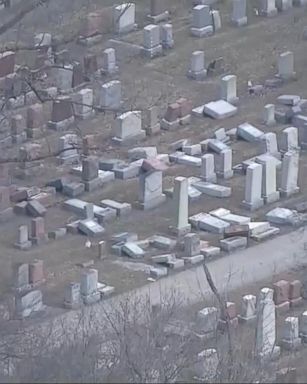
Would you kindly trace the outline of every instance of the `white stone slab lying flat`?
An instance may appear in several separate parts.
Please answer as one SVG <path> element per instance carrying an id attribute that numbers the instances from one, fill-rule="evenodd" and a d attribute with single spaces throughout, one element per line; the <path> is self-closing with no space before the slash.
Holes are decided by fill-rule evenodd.
<path id="1" fill-rule="evenodd" d="M 205 105 L 202 105 L 197 107 L 193 109 L 192 110 L 192 115 L 196 117 L 204 117 L 204 109 Z"/>
<path id="2" fill-rule="evenodd" d="M 81 220 L 78 225 L 78 229 L 83 233 L 88 236 L 90 236 L 92 237 L 100 235 L 104 233 L 104 228 L 95 221 L 90 219 L 85 219 L 87 220 Z"/>
<path id="3" fill-rule="evenodd" d="M 231 196 L 231 188 L 216 184 L 204 182 L 199 181 L 201 182 L 192 183 L 192 186 L 197 189 L 201 192 L 207 195 L 212 197 L 223 198 Z"/>
<path id="4" fill-rule="evenodd" d="M 195 166 L 200 167 L 201 165 L 201 158 L 200 158 L 193 156 L 188 155 L 185 155 L 178 157 L 176 162 L 179 164 L 182 164 Z"/>
<path id="5" fill-rule="evenodd" d="M 268 230 L 270 227 L 270 223 L 268 222 L 250 222 L 249 224 L 248 222 L 250 233 L 250 235 L 253 236 L 257 235 L 263 232 Z"/>
<path id="6" fill-rule="evenodd" d="M 220 254 L 220 247 L 210 246 L 209 245 L 208 247 L 201 249 L 200 253 L 206 257 L 210 257 L 217 256 Z"/>
<path id="7" fill-rule="evenodd" d="M 199 227 L 199 221 L 204 218 L 205 218 L 207 214 L 202 212 L 199 213 L 189 217 L 188 220 L 189 222 L 192 226 L 193 227 L 198 229 Z"/>
<path id="8" fill-rule="evenodd" d="M 270 222 L 281 225 L 292 224 L 295 216 L 296 212 L 286 208 L 282 208 L 278 207 L 266 213 L 266 219 Z"/>
<path id="9" fill-rule="evenodd" d="M 208 232 L 217 233 L 221 234 L 224 233 L 225 228 L 227 228 L 230 224 L 220 219 L 214 217 L 208 214 L 203 216 L 205 217 L 200 219 L 198 224 L 199 228 Z"/>
<path id="10" fill-rule="evenodd" d="M 237 132 L 237 136 L 249 142 L 253 142 L 258 141 L 261 137 L 265 133 L 254 126 L 248 123 L 243 123 L 238 126 Z"/>
<path id="11" fill-rule="evenodd" d="M 236 107 L 229 103 L 223 100 L 217 100 L 219 101 L 214 101 L 204 105 L 204 114 L 205 114 L 215 119 L 224 119 L 232 116 L 236 114 L 237 112 L 237 107 Z"/>
<path id="12" fill-rule="evenodd" d="M 208 213 L 214 217 L 220 218 L 221 219 L 231 224 L 238 224 L 240 225 L 247 224 L 252 220 L 249 218 L 250 217 L 233 214 L 232 215 L 231 211 L 224 208 L 219 208 Z"/>
<path id="13" fill-rule="evenodd" d="M 123 253 L 132 258 L 142 258 L 145 254 L 145 253 L 142 248 L 135 243 L 131 242 L 128 242 L 123 245 L 122 250 Z"/>
<path id="14" fill-rule="evenodd" d="M 282 95 L 278 97 L 277 100 L 280 104 L 291 106 L 293 106 L 297 105 L 300 101 L 301 100 L 300 96 L 296 95 Z"/>

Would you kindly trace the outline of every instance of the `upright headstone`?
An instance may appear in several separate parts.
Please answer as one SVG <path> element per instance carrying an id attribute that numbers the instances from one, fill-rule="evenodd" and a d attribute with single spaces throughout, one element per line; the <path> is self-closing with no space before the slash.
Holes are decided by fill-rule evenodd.
<path id="1" fill-rule="evenodd" d="M 299 334 L 302 339 L 303 342 L 306 343 L 307 343 L 307 311 L 304 311 L 301 316 L 300 318 L 299 327 Z"/>
<path id="2" fill-rule="evenodd" d="M 237 76 L 233 75 L 229 75 L 222 77 L 220 84 L 221 88 L 221 99 L 222 99 L 232 104 L 237 103 L 238 99 L 237 94 Z"/>
<path id="3" fill-rule="evenodd" d="M 217 176 L 222 178 L 227 179 L 231 178 L 233 176 L 232 163 L 232 150 L 230 147 L 229 149 L 225 149 L 220 152 L 220 153 L 215 155 L 215 169 Z"/>
<path id="4" fill-rule="evenodd" d="M 276 201 L 280 199 L 280 194 L 276 186 L 277 181 L 276 170 L 276 161 L 270 156 L 264 156 L 256 161 L 262 165 L 262 196 L 266 204 L 271 203 Z"/>
<path id="5" fill-rule="evenodd" d="M 192 257 L 200 254 L 201 245 L 199 235 L 195 233 L 190 233 L 184 236 L 184 250 L 185 256 L 190 257 Z"/>
<path id="6" fill-rule="evenodd" d="M 116 58 L 115 49 L 113 48 L 108 48 L 104 50 L 102 60 L 102 67 L 101 72 L 105 74 L 110 75 L 114 74 L 118 72 L 118 67 L 116 62 Z"/>
<path id="7" fill-rule="evenodd" d="M 130 2 L 126 3 L 124 3 L 113 8 L 113 23 L 115 30 L 116 33 L 121 34 L 127 33 L 132 31 L 134 30 L 136 26 L 135 21 L 135 4 Z"/>
<path id="8" fill-rule="evenodd" d="M 299 336 L 299 321 L 298 317 L 287 317 L 284 322 L 282 332 L 281 346 L 285 349 L 288 350 L 293 350 L 298 349 L 301 345 L 301 339 Z"/>
<path id="9" fill-rule="evenodd" d="M 207 75 L 207 71 L 205 67 L 205 55 L 204 51 L 194 51 L 191 56 L 190 63 L 190 67 L 188 71 L 187 76 L 192 79 L 199 80 L 203 80 Z"/>
<path id="10" fill-rule="evenodd" d="M 275 125 L 276 121 L 275 120 L 275 105 L 273 104 L 266 104 L 264 108 L 264 115 L 263 119 L 266 126 L 270 126 Z"/>
<path id="11" fill-rule="evenodd" d="M 245 199 L 242 204 L 246 208 L 252 211 L 257 209 L 264 205 L 263 198 L 261 197 L 262 187 L 262 165 L 254 163 L 248 166 L 246 171 L 245 192 Z"/>
<path id="12" fill-rule="evenodd" d="M 260 16 L 272 17 L 276 16 L 278 12 L 276 7 L 276 3 L 275 0 L 258 0 L 259 2 L 258 11 Z"/>
<path id="13" fill-rule="evenodd" d="M 299 192 L 298 182 L 299 160 L 299 155 L 298 151 L 292 151 L 290 152 L 286 152 L 283 158 L 282 165 L 282 174 L 280 192 L 282 197 L 287 197 Z"/>
<path id="14" fill-rule="evenodd" d="M 24 291 L 30 289 L 29 278 L 29 265 L 27 264 L 22 263 L 18 263 L 14 265 L 13 266 L 13 273 L 14 289 L 18 292 Z"/>
<path id="15" fill-rule="evenodd" d="M 293 52 L 289 51 L 280 54 L 278 60 L 278 76 L 284 80 L 288 80 L 293 79 L 296 75 L 295 71 L 294 70 L 294 56 Z"/>
<path id="16" fill-rule="evenodd" d="M 39 103 L 38 103 L 31 105 L 27 110 L 27 137 L 30 138 L 37 138 L 43 135 L 44 130 L 45 126 L 44 116 L 43 105 Z"/>
<path id="17" fill-rule="evenodd" d="M 145 137 L 146 135 L 145 131 L 142 128 L 142 117 L 140 111 L 129 111 L 124 113 L 116 118 L 114 124 L 115 124 L 114 128 L 115 136 L 113 139 L 113 141 L 119 144 L 126 143 L 130 143 L 130 142 L 139 140 Z"/>
<path id="18" fill-rule="evenodd" d="M 214 166 L 214 155 L 212 154 L 206 154 L 202 156 L 201 161 L 202 159 L 201 168 L 201 177 L 204 181 L 209 182 L 215 183 L 217 179 Z"/>
<path id="19" fill-rule="evenodd" d="M 30 248 L 32 245 L 32 244 L 29 240 L 28 227 L 27 225 L 23 225 L 18 228 L 18 239 L 16 243 L 15 242 L 15 247 L 22 250 L 26 250 Z"/>
<path id="20" fill-rule="evenodd" d="M 72 88 L 73 76 L 73 65 L 69 64 L 68 64 L 61 67 L 57 67 L 57 66 L 52 68 L 52 75 L 54 79 L 54 84 L 59 90 L 64 91 L 68 91 Z"/>
<path id="21" fill-rule="evenodd" d="M 98 290 L 98 271 L 95 269 L 91 269 L 89 270 L 84 272 L 81 276 L 81 297 L 84 303 L 87 304 L 91 304 L 96 302 L 100 300 L 100 293 Z"/>
<path id="22" fill-rule="evenodd" d="M 142 173 L 139 177 L 139 197 L 140 207 L 145 210 L 154 208 L 160 205 L 166 200 L 166 196 L 162 192 L 162 184 L 163 178 L 162 171 L 153 171 L 151 172 L 146 172 Z"/>
<path id="23" fill-rule="evenodd" d="M 166 7 L 166 1 L 164 0 L 150 0 L 150 13 L 147 17 L 147 18 L 150 22 L 155 24 L 168 19 L 169 15 L 169 13 Z"/>
<path id="24" fill-rule="evenodd" d="M 234 24 L 239 27 L 247 24 L 246 7 L 246 0 L 232 0 L 233 2 L 233 7 L 232 20 L 233 24 Z"/>
<path id="25" fill-rule="evenodd" d="M 65 129 L 74 122 L 74 118 L 72 104 L 70 96 L 59 96 L 54 102 L 53 100 L 51 119 L 48 123 L 49 128 L 59 131 Z"/>
<path id="26" fill-rule="evenodd" d="M 281 133 L 279 137 L 280 137 L 279 147 L 281 152 L 285 153 L 286 152 L 296 151 L 299 149 L 298 138 L 298 129 L 295 127 L 289 127 L 284 129 Z"/>
<path id="27" fill-rule="evenodd" d="M 121 82 L 118 80 L 114 80 L 107 83 L 103 84 L 101 88 L 100 99 L 100 107 L 105 109 L 108 110 L 116 110 L 120 108 L 121 106 Z"/>
<path id="28" fill-rule="evenodd" d="M 90 192 L 102 186 L 102 182 L 100 178 L 98 177 L 99 175 L 99 165 L 98 160 L 96 157 L 92 156 L 88 156 L 82 160 L 82 182 L 83 182 L 85 186 L 85 190 Z"/>
<path id="29" fill-rule="evenodd" d="M 293 7 L 293 0 L 276 0 L 276 6 L 278 10 L 279 11 L 281 12 L 286 11 Z"/>
<path id="30" fill-rule="evenodd" d="M 197 361 L 194 366 L 195 375 L 198 381 L 211 382 L 216 379 L 219 363 L 219 359 L 218 354 L 216 349 L 211 348 L 204 350 L 197 355 Z"/>
<path id="31" fill-rule="evenodd" d="M 72 96 L 72 103 L 75 117 L 82 119 L 82 120 L 87 119 L 93 116 L 95 112 L 93 109 L 93 90 L 89 88 L 84 88 Z"/>
<path id="32" fill-rule="evenodd" d="M 65 287 L 64 302 L 64 307 L 70 309 L 77 309 L 80 307 L 81 303 L 81 298 L 80 283 L 75 283 L 73 282 L 71 283 Z"/>
<path id="33" fill-rule="evenodd" d="M 160 123 L 159 112 L 159 107 L 157 106 L 153 106 L 145 110 L 144 118 L 142 119 L 143 121 L 144 128 L 146 132 L 147 135 L 150 136 L 160 132 L 161 127 Z"/>
<path id="34" fill-rule="evenodd" d="M 213 28 L 214 32 L 216 32 L 222 28 L 222 25 L 220 13 L 218 10 L 212 10 L 211 12 L 213 24 Z"/>
<path id="35" fill-rule="evenodd" d="M 22 296 L 18 295 L 15 299 L 16 316 L 18 319 L 22 319 L 30 316 L 32 313 L 40 311 L 44 309 L 44 306 L 42 300 L 42 292 L 39 290 L 34 290 L 32 291 L 27 293 Z"/>
<path id="36" fill-rule="evenodd" d="M 45 227 L 45 222 L 43 217 L 38 217 L 31 220 L 31 240 L 33 245 L 38 245 L 46 241 L 47 237 L 46 238 Z"/>
<path id="37" fill-rule="evenodd" d="M 174 181 L 173 206 L 175 218 L 174 226 L 171 227 L 172 232 L 179 236 L 183 236 L 191 231 L 191 226 L 188 221 L 188 179 L 183 177 L 176 177 Z"/>
<path id="38" fill-rule="evenodd" d="M 32 286 L 33 287 L 37 286 L 45 282 L 44 267 L 44 265 L 43 260 L 35 260 L 29 264 L 29 281 Z"/>
<path id="39" fill-rule="evenodd" d="M 191 33 L 193 36 L 200 37 L 204 37 L 212 35 L 213 33 L 212 17 L 210 11 L 210 7 L 206 5 L 198 5 L 193 8 L 192 13 L 192 22 Z"/>
<path id="40" fill-rule="evenodd" d="M 258 355 L 261 360 L 272 359 L 278 356 L 280 352 L 280 348 L 276 346 L 276 324 L 275 305 L 273 299 L 273 290 L 269 288 L 263 288 L 260 293 L 257 304 L 257 320 L 256 343 L 256 351 Z"/>
<path id="41" fill-rule="evenodd" d="M 150 24 L 150 25 L 145 26 L 143 30 L 143 53 L 146 57 L 153 58 L 162 54 L 162 46 L 160 42 L 160 28 L 159 26 L 154 24 Z"/>
<path id="42" fill-rule="evenodd" d="M 166 24 L 161 25 L 160 34 L 161 42 L 163 49 L 170 49 L 174 47 L 173 30 L 173 25 L 168 23 Z"/>
<path id="43" fill-rule="evenodd" d="M 241 306 L 241 313 L 238 317 L 239 321 L 244 322 L 253 322 L 256 318 L 256 296 L 252 295 L 246 295 L 242 297 Z"/>
<path id="44" fill-rule="evenodd" d="M 277 158 L 280 158 L 280 154 L 278 150 L 277 142 L 277 138 L 276 133 L 270 132 L 266 132 L 268 133 L 263 134 L 261 138 L 261 145 L 262 151 L 263 153 L 267 153 Z"/>
<path id="45" fill-rule="evenodd" d="M 77 163 L 79 160 L 78 147 L 78 136 L 75 134 L 67 134 L 59 138 L 59 146 L 57 159 L 60 164 L 70 164 Z"/>

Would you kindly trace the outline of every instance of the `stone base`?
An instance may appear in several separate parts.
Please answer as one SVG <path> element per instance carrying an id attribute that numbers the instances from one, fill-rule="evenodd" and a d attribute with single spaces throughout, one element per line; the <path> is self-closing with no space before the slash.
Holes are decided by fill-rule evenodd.
<path id="1" fill-rule="evenodd" d="M 269 204 L 277 201 L 280 199 L 280 193 L 281 192 L 277 191 L 273 193 L 272 192 L 269 196 L 265 196 L 263 197 L 264 201 L 265 204 Z"/>
<path id="2" fill-rule="evenodd" d="M 101 43 L 103 37 L 104 36 L 99 34 L 94 36 L 88 37 L 79 36 L 77 43 L 79 44 L 87 47 L 92 46 Z"/>
<path id="3" fill-rule="evenodd" d="M 90 192 L 91 192 L 97 189 L 102 187 L 103 183 L 103 180 L 102 182 L 101 178 L 98 177 L 94 179 L 89 181 L 83 181 L 85 187 L 85 191 Z"/>
<path id="4" fill-rule="evenodd" d="M 296 307 L 302 305 L 303 301 L 303 299 L 304 298 L 300 297 L 295 299 L 289 300 L 290 304 L 290 308 Z"/>
<path id="5" fill-rule="evenodd" d="M 160 132 L 161 128 L 161 127 L 160 123 L 158 123 L 153 126 L 147 127 L 145 128 L 146 134 L 146 135 L 151 136 L 156 134 Z"/>
<path id="6" fill-rule="evenodd" d="M 74 154 L 76 155 L 73 155 L 65 157 L 57 156 L 57 163 L 58 165 L 69 164 L 69 165 L 74 164 L 78 162 L 79 162 L 80 158 L 79 154 Z"/>
<path id="7" fill-rule="evenodd" d="M 100 74 L 105 76 L 109 75 L 113 75 L 118 73 L 119 72 L 119 68 L 120 67 L 116 66 L 113 68 L 108 70 L 103 68 L 100 69 Z"/>
<path id="8" fill-rule="evenodd" d="M 19 144 L 23 143 L 27 140 L 27 136 L 26 132 L 24 132 L 18 135 L 12 135 L 12 143 L 15 144 Z"/>
<path id="9" fill-rule="evenodd" d="M 285 75 L 283 75 L 277 74 L 276 77 L 281 79 L 284 80 L 292 80 L 296 79 L 296 72 L 293 72 L 293 73 Z"/>
<path id="10" fill-rule="evenodd" d="M 284 348 L 286 350 L 296 350 L 300 348 L 302 344 L 302 342 L 301 338 L 297 338 L 291 341 L 286 339 L 281 339 L 281 341 L 280 343 L 282 348 Z"/>
<path id="11" fill-rule="evenodd" d="M 190 124 L 191 120 L 191 115 L 189 115 L 191 114 L 187 115 L 183 117 L 182 116 L 179 120 L 179 124 L 182 125 L 186 125 Z"/>
<path id="12" fill-rule="evenodd" d="M 80 302 L 78 303 L 73 303 L 64 301 L 64 308 L 72 310 L 76 310 L 80 308 L 81 307 L 81 303 Z"/>
<path id="13" fill-rule="evenodd" d="M 224 179 L 228 179 L 232 178 L 234 173 L 233 170 L 229 170 L 231 171 L 223 172 L 218 172 L 218 171 L 216 172 L 217 176 Z"/>
<path id="14" fill-rule="evenodd" d="M 285 191 L 285 190 L 280 189 L 280 196 L 283 197 L 288 197 L 295 194 L 299 193 L 300 189 L 301 188 L 297 187 L 294 189 Z"/>
<path id="15" fill-rule="evenodd" d="M 241 315 L 238 315 L 238 320 L 240 323 L 249 324 L 254 324 L 256 321 L 257 316 L 255 315 L 256 316 L 245 317 Z"/>
<path id="16" fill-rule="evenodd" d="M 201 177 L 202 180 L 206 182 L 212 183 L 216 183 L 217 181 L 217 175 L 215 174 L 209 177 Z"/>
<path id="17" fill-rule="evenodd" d="M 8 208 L 0 212 L 0 220 L 1 224 L 2 222 L 6 222 L 8 220 L 12 218 L 13 214 L 13 208 L 11 207 Z"/>
<path id="18" fill-rule="evenodd" d="M 257 201 L 253 202 L 254 203 L 246 202 L 245 199 L 242 203 L 242 207 L 243 207 L 248 210 L 253 211 L 257 210 L 258 209 L 264 205 L 264 202 L 262 198 Z"/>
<path id="19" fill-rule="evenodd" d="M 232 24 L 238 27 L 244 26 L 247 25 L 247 17 L 244 17 L 236 20 L 232 19 Z"/>
<path id="20" fill-rule="evenodd" d="M 283 303 L 278 305 L 275 305 L 276 313 L 278 315 L 282 315 L 288 312 L 290 308 L 290 304 L 289 301 L 287 301 Z"/>
<path id="21" fill-rule="evenodd" d="M 272 361 L 277 359 L 280 355 L 280 348 L 279 346 L 275 346 L 272 351 L 268 352 L 270 353 L 264 353 L 266 354 L 261 353 L 258 355 L 261 362 L 266 362 L 271 360 Z"/>
<path id="22" fill-rule="evenodd" d="M 274 17 L 277 16 L 278 12 L 276 8 L 268 11 L 266 10 L 260 10 L 259 13 L 260 16 L 270 17 Z"/>
<path id="23" fill-rule="evenodd" d="M 200 28 L 193 28 L 195 27 L 190 28 L 190 29 L 192 36 L 199 37 L 199 38 L 206 37 L 213 35 L 213 26 L 206 26 L 208 27 Z"/>
<path id="24" fill-rule="evenodd" d="M 48 127 L 56 131 L 62 131 L 64 130 L 70 125 L 74 122 L 74 116 L 71 116 L 71 117 L 62 121 L 58 122 L 49 121 L 48 123 Z"/>
<path id="25" fill-rule="evenodd" d="M 191 232 L 191 226 L 189 223 L 187 226 L 182 228 L 178 228 L 171 226 L 169 228 L 170 232 L 178 237 L 182 237 Z"/>
<path id="26" fill-rule="evenodd" d="M 95 115 L 95 110 L 92 110 L 88 112 L 83 114 L 75 114 L 75 118 L 82 120 L 86 120 L 94 117 Z"/>
<path id="27" fill-rule="evenodd" d="M 180 125 L 180 120 L 178 119 L 174 121 L 170 122 L 163 118 L 161 121 L 161 129 L 166 130 L 176 130 Z"/>
<path id="28" fill-rule="evenodd" d="M 134 143 L 146 137 L 146 132 L 143 130 L 141 130 L 138 134 L 124 138 L 114 137 L 113 136 L 112 141 L 114 144 L 123 145 L 129 145 Z"/>
<path id="29" fill-rule="evenodd" d="M 140 203 L 140 202 L 136 204 L 136 207 L 143 210 L 149 210 L 154 208 L 162 204 L 166 201 L 166 197 L 163 193 L 162 195 L 156 198 L 151 200 L 144 203 Z"/>
<path id="30" fill-rule="evenodd" d="M 163 49 L 161 44 L 158 45 L 152 48 L 143 48 L 142 51 L 142 55 L 146 57 L 151 58 L 151 59 L 155 57 L 160 56 L 162 55 Z"/>
<path id="31" fill-rule="evenodd" d="M 93 304 L 101 300 L 101 296 L 99 291 L 98 291 L 92 294 L 87 296 L 81 295 L 82 301 L 83 299 L 84 304 L 88 305 Z"/>
<path id="32" fill-rule="evenodd" d="M 30 240 L 32 243 L 32 245 L 41 245 L 46 243 L 48 239 L 48 235 L 47 234 L 43 237 L 39 238 L 35 238 L 31 237 Z"/>
<path id="33" fill-rule="evenodd" d="M 14 244 L 14 247 L 21 250 L 27 250 L 31 248 L 32 246 L 32 242 L 30 241 L 25 241 L 27 242 L 19 243 L 18 242 Z"/>
<path id="34" fill-rule="evenodd" d="M 169 12 L 167 11 L 164 12 L 158 15 L 152 16 L 154 15 L 147 15 L 147 17 L 146 17 L 149 22 L 153 24 L 156 24 L 162 21 L 165 21 L 169 19 Z"/>
<path id="35" fill-rule="evenodd" d="M 207 71 L 205 68 L 204 70 L 197 72 L 190 70 L 187 73 L 187 77 L 191 79 L 199 81 L 204 80 L 207 76 Z"/>

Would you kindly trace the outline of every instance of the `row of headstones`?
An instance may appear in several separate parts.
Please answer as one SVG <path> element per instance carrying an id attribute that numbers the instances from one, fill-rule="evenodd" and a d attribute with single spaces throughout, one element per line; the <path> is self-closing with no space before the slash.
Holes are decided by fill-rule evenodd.
<path id="1" fill-rule="evenodd" d="M 301 290 L 302 286 L 301 282 L 297 280 L 290 282 L 282 280 L 274 284 L 274 289 L 266 288 L 261 289 L 258 299 L 253 295 L 247 295 L 243 296 L 241 306 L 241 313 L 237 315 L 236 304 L 228 301 L 225 305 L 225 310 L 224 314 L 219 312 L 218 308 L 214 307 L 207 307 L 199 311 L 197 317 L 197 323 L 203 333 L 213 336 L 217 330 L 224 330 L 228 321 L 230 328 L 236 328 L 239 323 L 254 324 L 257 329 L 256 336 L 256 351 L 258 356 L 263 359 L 278 356 L 280 348 L 276 346 L 276 314 L 286 313 L 290 307 L 292 308 L 302 304 Z M 299 329 L 299 322 L 297 317 L 288 317 L 285 319 L 282 331 L 281 345 L 286 349 L 291 350 L 296 349 L 301 343 L 300 336 L 305 343 L 306 341 L 307 312 L 304 312 L 301 317 L 300 330 Z"/>

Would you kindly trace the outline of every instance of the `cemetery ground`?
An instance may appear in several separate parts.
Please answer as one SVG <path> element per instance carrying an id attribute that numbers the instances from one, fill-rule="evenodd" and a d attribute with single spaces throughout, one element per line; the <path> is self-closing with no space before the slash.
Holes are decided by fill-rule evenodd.
<path id="1" fill-rule="evenodd" d="M 148 137 L 137 145 L 142 146 L 156 145 L 159 153 L 170 153 L 169 144 L 181 138 L 190 138 L 193 144 L 209 137 L 218 127 L 232 128 L 246 120 L 265 131 L 280 132 L 284 126 L 265 127 L 262 123 L 262 106 L 274 101 L 279 94 L 301 94 L 307 85 L 305 52 L 307 43 L 300 38 L 307 21 L 306 9 L 294 9 L 269 20 L 255 17 L 250 6 L 250 24 L 243 28 L 234 28 L 229 25 L 229 11 L 227 4 L 220 6 L 224 22 L 222 31 L 207 39 L 196 39 L 190 36 L 188 30 L 189 22 L 187 6 L 171 4 L 176 49 L 166 55 L 150 61 L 139 57 L 129 57 L 126 49 L 118 48 L 118 58 L 121 69 L 118 75 L 123 85 L 123 98 L 125 107 L 138 110 L 157 103 L 164 111 L 167 104 L 180 96 L 190 98 L 195 106 L 200 105 L 217 97 L 219 93 L 219 76 L 211 76 L 202 82 L 190 81 L 186 76 L 190 54 L 197 49 L 205 49 L 207 63 L 219 57 L 223 57 L 225 65 L 224 73 L 236 73 L 238 78 L 239 112 L 236 116 L 220 122 L 214 120 L 193 118 L 191 124 L 174 131 L 162 131 L 158 136 Z M 17 226 L 28 222 L 27 217 L 16 217 L 2 226 L 0 237 L 0 282 L 0 288 L 3 293 L 9 290 L 12 261 L 28 262 L 36 258 L 43 259 L 47 270 L 46 304 L 60 305 L 65 284 L 79 277 L 82 269 L 75 264 L 93 259 L 95 263 L 93 267 L 99 269 L 99 278 L 116 287 L 118 293 L 146 283 L 147 275 L 142 271 L 135 271 L 124 266 L 126 259 L 108 252 L 105 260 L 97 260 L 97 250 L 94 245 L 90 250 L 84 247 L 86 238 L 80 235 L 68 235 L 64 238 L 24 252 L 12 248 L 16 235 Z M 115 233 L 123 231 L 136 232 L 140 239 L 159 233 L 168 235 L 168 228 L 172 214 L 170 199 L 163 205 L 151 211 L 140 211 L 133 209 L 130 215 L 108 224 L 103 238 L 107 240 Z M 92 133 L 99 135 L 99 141 L 93 153 L 106 158 L 127 158 L 127 147 L 116 147 L 111 142 L 111 127 L 114 114 L 99 114 L 91 121 L 78 122 L 72 130 L 81 135 Z M 263 84 L 265 79 L 273 77 L 276 72 L 277 54 L 288 49 L 295 53 L 295 63 L 298 81 L 291 82 L 275 90 L 267 90 L 263 96 L 248 95 L 247 81 L 251 80 L 255 84 Z M 189 205 L 189 215 L 202 211 L 206 212 L 221 207 L 227 208 L 238 214 L 247 213 L 239 206 L 244 197 L 244 176 L 236 175 L 231 179 L 220 184 L 232 186 L 236 192 L 230 198 L 222 199 L 203 197 Z M 137 201 L 138 181 L 134 179 L 125 181 L 115 180 L 97 192 L 87 193 L 86 200 L 97 203 L 104 198 L 112 198 L 118 201 L 133 203 Z M 253 218 L 262 219 L 267 210 L 280 205 L 290 207 L 303 200 L 307 193 L 306 174 L 306 154 L 302 152 L 300 160 L 299 184 L 301 189 L 300 194 L 287 200 L 283 199 L 252 214 Z M 13 179 L 16 184 L 42 186 L 51 178 L 67 173 L 67 169 L 57 167 L 54 157 L 47 157 L 40 172 L 35 178 L 24 180 Z M 63 196 L 57 196 L 57 203 L 48 209 L 45 222 L 47 231 L 63 226 L 72 220 L 72 214 L 62 209 Z M 171 187 L 174 176 L 199 176 L 199 168 L 173 165 L 165 173 L 163 188 Z M 233 144 L 233 164 L 257 154 L 257 145 L 238 141 Z M 49 132 L 46 137 L 37 141 L 43 145 L 46 154 L 55 150 L 59 134 Z M 136 44 L 141 42 L 142 30 L 123 36 L 124 41 Z M 68 47 L 76 58 L 85 53 L 85 49 L 71 42 Z M 218 244 L 218 237 L 207 233 L 201 233 L 201 238 L 214 244 Z M 107 40 L 86 50 L 98 53 L 108 46 Z M 10 153 L 16 154 L 14 147 Z M 11 164 L 12 169 L 17 165 Z"/>

